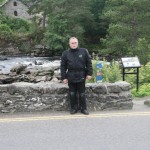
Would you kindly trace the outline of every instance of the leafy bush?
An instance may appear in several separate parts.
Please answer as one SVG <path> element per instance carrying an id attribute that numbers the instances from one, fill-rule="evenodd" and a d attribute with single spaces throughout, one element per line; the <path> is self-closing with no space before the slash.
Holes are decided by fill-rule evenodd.
<path id="1" fill-rule="evenodd" d="M 7 24 L 0 24 L 0 37 L 1 39 L 5 39 L 10 38 L 12 34 L 12 30 L 10 28 Z"/>
<path id="2" fill-rule="evenodd" d="M 3 15 L 1 19 L 0 20 L 0 22 L 3 24 L 7 24 L 10 28 L 12 31 L 16 32 L 22 28 L 22 26 L 25 30 L 23 31 L 25 32 L 29 31 L 29 28 L 30 24 L 26 21 L 22 19 L 18 18 L 4 17 Z"/>
<path id="3" fill-rule="evenodd" d="M 42 38 L 43 40 L 43 31 L 41 31 L 39 26 L 34 22 L 31 23 L 22 19 L 18 18 L 13 18 L 6 16 L 2 14 L 0 14 L 0 39 L 1 39 L 7 43 L 11 42 L 12 43 L 20 50 L 23 52 L 27 52 L 31 50 L 34 45 L 38 43 L 39 44 L 41 40 Z M 29 44 L 26 44 L 27 43 Z"/>
<path id="4" fill-rule="evenodd" d="M 108 62 L 104 60 L 103 62 L 102 60 L 102 70 L 101 68 L 102 76 L 102 82 L 111 82 L 111 83 L 121 80 L 121 70 L 119 66 L 119 63 L 115 61 L 113 61 L 110 63 L 108 63 Z M 99 64 L 99 61 L 97 60 L 92 60 L 93 72 L 92 79 L 89 81 L 87 82 L 96 82 L 97 71 L 97 67 L 96 66 L 98 62 Z"/>
<path id="5" fill-rule="evenodd" d="M 136 56 L 137 55 L 139 59 L 141 64 L 144 65 L 145 65 L 149 62 L 150 58 L 150 53 L 149 55 L 150 47 L 149 41 L 144 38 L 139 38 L 135 47 L 128 51 L 132 52 L 132 55 Z"/>
<path id="6" fill-rule="evenodd" d="M 118 62 L 113 60 L 110 64 L 109 66 L 108 64 L 105 60 L 103 63 L 102 72 L 103 80 L 101 81 L 106 82 L 111 82 L 111 83 L 121 80 L 121 71 L 120 66 Z"/>
<path id="7" fill-rule="evenodd" d="M 140 69 L 139 67 L 139 81 L 140 85 L 141 85 L 145 84 L 150 83 L 150 62 L 148 63 L 144 66 L 143 65 Z M 137 85 L 135 85 L 136 81 L 136 75 L 126 75 L 125 80 L 131 84 L 133 88 L 134 87 Z M 130 70 L 126 70 L 126 72 L 134 72 L 137 70 L 133 69 L 128 69 Z"/>
<path id="8" fill-rule="evenodd" d="M 140 74 L 139 72 L 140 76 L 140 82 L 141 84 L 150 83 L 150 62 L 148 63 L 144 66 L 143 65 L 140 69 Z"/>
<path id="9" fill-rule="evenodd" d="M 150 83 L 149 85 L 150 81 L 150 62 L 148 63 L 144 66 L 142 66 L 139 70 L 139 90 L 137 93 L 136 88 L 136 75 L 126 75 L 125 81 L 129 82 L 131 84 L 132 88 L 132 92 L 133 96 L 137 97 L 148 96 L 150 95 Z M 135 69 L 131 69 L 126 71 L 131 72 L 137 71 Z"/>
<path id="10" fill-rule="evenodd" d="M 132 89 L 132 93 L 133 97 L 138 97 L 149 96 L 150 94 L 150 84 L 143 84 L 145 85 L 141 85 L 138 92 L 137 93 L 136 88 L 134 88 Z"/>
<path id="11" fill-rule="evenodd" d="M 31 47 L 29 42 L 23 42 L 21 46 L 20 44 L 20 49 L 19 47 L 20 51 L 21 51 L 25 53 L 27 53 L 31 52 Z"/>

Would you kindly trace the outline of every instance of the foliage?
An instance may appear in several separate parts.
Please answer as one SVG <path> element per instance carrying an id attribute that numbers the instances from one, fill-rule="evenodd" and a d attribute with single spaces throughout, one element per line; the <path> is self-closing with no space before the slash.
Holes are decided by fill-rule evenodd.
<path id="1" fill-rule="evenodd" d="M 136 57 L 137 54 L 141 64 L 146 65 L 146 64 L 150 59 L 150 52 L 149 54 L 150 50 L 150 45 L 148 41 L 149 40 L 147 40 L 144 38 L 139 38 L 137 42 L 137 45 L 134 46 L 136 47 L 132 49 L 133 53 Z"/>
<path id="2" fill-rule="evenodd" d="M 85 23 L 89 24 L 89 21 L 92 21 L 92 16 L 87 5 L 87 0 L 75 0 L 77 1 L 70 0 L 70 2 L 69 4 L 67 0 L 59 1 L 51 0 L 51 4 L 50 2 L 49 7 L 51 10 L 51 12 L 49 12 L 49 22 L 47 28 L 47 30 L 45 36 L 45 40 L 52 51 L 54 49 L 62 51 L 68 48 L 68 41 L 69 37 L 74 36 L 78 37 L 80 42 L 80 44 L 82 44 L 83 34 L 85 32 L 84 27 Z"/>
<path id="3" fill-rule="evenodd" d="M 60 54 L 63 50 L 68 48 L 68 40 L 71 36 L 75 36 L 79 39 L 81 47 L 86 45 L 87 48 L 87 46 L 91 48 L 91 44 L 97 44 L 98 48 L 100 44 L 98 39 L 102 36 L 104 37 L 106 33 L 106 21 L 99 17 L 102 13 L 105 4 L 105 0 L 75 0 L 77 1 L 69 0 L 45 0 L 41 1 L 37 0 L 24 0 L 22 1 L 31 4 L 28 12 L 34 16 L 33 20 L 38 23 L 39 16 L 41 16 L 40 21 L 42 18 L 42 28 L 41 26 L 43 32 L 41 38 L 36 38 L 41 36 L 39 36 L 38 28 L 34 35 L 39 43 L 39 41 L 48 46 L 50 50 L 55 52 L 56 53 L 60 52 Z M 12 23 L 12 21 L 8 22 L 7 23 L 14 32 L 29 32 L 30 24 L 27 28 L 25 25 L 21 25 L 20 29 L 17 27 L 18 25 L 20 28 L 20 23 L 16 22 Z M 16 24 L 17 26 L 13 26 Z"/>
<path id="4" fill-rule="evenodd" d="M 2 5 L 5 1 L 6 0 L 0 0 L 0 5 Z"/>
<path id="5" fill-rule="evenodd" d="M 145 84 L 150 83 L 150 62 L 148 63 L 144 66 L 143 65 L 140 69 L 140 82 L 141 84 Z"/>
<path id="6" fill-rule="evenodd" d="M 132 89 L 132 95 L 135 97 L 139 97 L 150 96 L 150 84 L 143 84 L 145 85 L 141 85 L 138 92 L 137 92 L 135 88 Z"/>
<path id="7" fill-rule="evenodd" d="M 0 29 L 0 39 L 5 40 L 5 41 L 13 43 L 15 46 L 19 48 L 22 52 L 25 51 L 25 52 L 29 51 L 32 47 L 33 46 L 38 43 L 38 45 L 43 37 L 43 31 L 40 30 L 38 25 L 36 24 L 38 23 L 26 21 L 22 19 L 18 18 L 13 18 L 6 16 L 5 16 L 2 14 L 0 14 L 0 24 L 1 22 Z"/>
<path id="8" fill-rule="evenodd" d="M 101 61 L 102 65 L 102 70 L 101 68 L 102 76 L 102 82 L 106 82 L 113 83 L 117 81 L 120 81 L 121 79 L 121 70 L 118 62 L 114 61 L 114 60 L 110 63 L 105 60 L 103 61 Z M 92 60 L 93 71 L 92 80 L 91 78 L 90 82 L 96 82 L 97 70 L 97 63 L 100 63 L 100 61 L 99 62 L 97 58 L 94 60 Z"/>
<path id="9" fill-rule="evenodd" d="M 49 48 L 51 49 L 49 50 L 54 50 L 58 52 L 58 51 L 62 50 L 61 51 L 67 48 L 69 35 L 67 28 L 67 20 L 66 20 L 64 15 L 64 18 L 62 13 L 59 13 L 57 14 L 56 15 L 52 17 L 52 16 L 50 17 L 52 21 L 49 22 L 49 27 L 48 25 L 47 30 L 45 34 L 45 40 L 46 46 L 47 44 Z"/>
<path id="10" fill-rule="evenodd" d="M 27 42 L 21 42 L 19 49 L 21 51 L 23 52 L 21 53 L 27 53 L 31 52 L 31 47 L 30 43 L 26 41 Z"/>
<path id="11" fill-rule="evenodd" d="M 105 0 L 90 0 L 88 5 L 89 7 L 90 13 L 91 11 L 92 17 L 94 19 L 90 19 L 91 17 L 90 15 L 89 18 L 86 19 L 87 21 L 82 22 L 84 29 L 85 30 L 84 35 L 85 43 L 89 46 L 91 47 L 92 43 L 94 45 L 98 45 L 100 48 L 100 42 L 99 42 L 101 37 L 105 37 L 107 28 L 108 28 L 108 24 L 106 20 L 102 18 L 102 13 L 105 6 Z M 95 47 L 94 48 L 95 50 Z"/>
<path id="12" fill-rule="evenodd" d="M 12 35 L 12 31 L 8 25 L 6 24 L 0 24 L 0 39 L 10 39 Z"/>
<path id="13" fill-rule="evenodd" d="M 89 45 L 93 43 L 98 45 L 101 34 L 106 34 L 106 32 L 105 21 L 99 18 L 99 15 L 103 14 L 102 13 L 103 7 L 104 9 L 105 0 L 100 0 L 102 1 L 96 0 L 75 0 L 77 1 L 69 0 L 47 0 L 39 1 L 31 0 L 27 0 L 27 2 L 31 2 L 34 4 L 30 7 L 29 12 L 32 14 L 41 13 L 45 19 L 46 16 L 46 21 L 47 25 L 45 31 L 45 36 L 43 42 L 49 47 L 51 51 L 58 52 L 62 52 L 63 50 L 68 48 L 68 38 L 72 36 L 77 36 L 80 42 L 80 46 Z"/>
<path id="14" fill-rule="evenodd" d="M 46 45 L 50 50 L 56 54 L 60 54 L 63 50 L 68 48 L 68 38 L 72 36 L 77 36 L 79 40 L 80 47 L 86 47 L 91 50 L 89 52 L 95 51 L 95 52 L 99 51 L 100 55 L 108 55 L 115 59 L 118 58 L 128 56 L 138 56 L 142 65 L 144 65 L 149 61 L 150 57 L 149 51 L 150 49 L 150 18 L 150 0 L 75 0 L 77 1 L 69 0 L 23 0 L 23 2 L 30 4 L 29 13 L 33 15 L 32 23 L 19 19 L 15 19 L 0 15 L 0 24 L 7 24 L 12 31 L 15 35 L 16 38 L 20 34 L 24 33 L 25 39 L 29 38 L 32 42 L 30 43 L 33 45 L 37 43 L 39 44 Z"/>
<path id="15" fill-rule="evenodd" d="M 41 42 L 44 37 L 44 31 L 40 28 L 36 22 L 32 22 L 30 25 L 29 34 L 30 32 L 30 39 L 32 39 L 32 43 L 31 44 L 33 45 L 43 43 Z"/>
<path id="16" fill-rule="evenodd" d="M 23 42 L 25 38 L 27 40 L 29 36 L 30 30 L 30 23 L 22 19 L 17 18 L 13 18 L 6 16 L 5 17 L 2 13 L 1 15 L 0 20 L 1 25 L 0 26 L 1 39 L 3 39 L 7 41 L 7 42 L 11 42 L 10 41 L 17 44 L 16 41 L 21 41 L 23 38 Z"/>
<path id="17" fill-rule="evenodd" d="M 150 35 L 150 30 L 149 23 L 150 25 L 150 20 L 148 19 L 150 15 L 150 1 L 148 0 L 142 0 L 144 1 L 138 0 L 106 0 L 106 2 L 105 9 L 103 13 L 104 14 L 103 16 L 109 23 L 108 33 L 105 39 L 101 41 L 105 44 L 103 45 L 106 50 L 105 52 L 108 54 L 115 56 L 119 58 L 123 56 L 135 56 L 135 54 L 139 57 L 141 56 L 141 63 L 144 64 L 148 61 L 149 57 L 148 55 L 145 55 L 145 60 L 142 58 L 141 51 L 146 54 L 149 49 Z"/>
<path id="18" fill-rule="evenodd" d="M 131 84 L 132 88 L 132 92 L 133 96 L 140 97 L 145 96 L 149 96 L 150 94 L 150 83 L 149 85 L 150 81 L 150 62 L 148 63 L 144 66 L 142 66 L 139 70 L 139 90 L 137 93 L 136 88 L 136 76 L 134 75 L 126 75 L 125 81 L 129 82 Z M 134 72 L 134 69 L 130 69 L 130 70 L 127 71 L 129 72 Z"/>
<path id="19" fill-rule="evenodd" d="M 105 60 L 104 60 L 103 64 L 102 69 L 103 82 L 107 82 L 111 83 L 121 80 L 121 70 L 118 62 L 113 60 L 109 65 Z"/>
<path id="20" fill-rule="evenodd" d="M 139 67 L 139 84 L 142 85 L 150 83 L 150 62 L 148 63 L 144 66 L 143 65 L 140 69 Z M 125 80 L 131 84 L 134 89 L 136 85 L 136 83 L 135 85 L 136 81 L 136 76 L 134 75 L 126 75 L 125 79 L 127 79 Z M 126 72 L 134 72 L 137 70 L 135 69 L 137 68 L 133 69 L 126 70 Z"/>
<path id="21" fill-rule="evenodd" d="M 23 32 L 28 32 L 29 30 L 29 28 L 30 24 L 26 21 L 22 19 L 18 18 L 13 18 L 6 16 L 5 17 L 2 13 L 0 16 L 1 16 L 0 21 L 1 24 L 8 24 L 6 25 L 10 27 L 9 28 L 13 31 L 16 32 L 22 28 L 24 28 Z"/>

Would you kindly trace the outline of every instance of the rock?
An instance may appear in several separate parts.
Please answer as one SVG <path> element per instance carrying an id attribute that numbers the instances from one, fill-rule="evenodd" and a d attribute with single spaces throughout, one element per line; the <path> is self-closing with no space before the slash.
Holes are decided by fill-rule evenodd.
<path id="1" fill-rule="evenodd" d="M 10 71 L 12 72 L 16 72 L 18 74 L 22 73 L 20 72 L 26 69 L 24 68 L 28 67 L 26 66 L 28 65 L 20 64 L 16 66 L 13 67 L 13 69 L 12 67 Z"/>
<path id="2" fill-rule="evenodd" d="M 35 105 L 34 103 L 34 107 L 40 107 L 44 104 L 40 103 L 36 103 Z"/>
<path id="3" fill-rule="evenodd" d="M 30 74 L 32 73 L 28 70 L 25 70 L 20 73 L 24 74 Z"/>
<path id="4" fill-rule="evenodd" d="M 36 84 L 38 82 L 44 81 L 44 82 L 52 80 L 51 79 L 51 77 L 45 76 L 36 76 L 35 79 Z"/>
<path id="5" fill-rule="evenodd" d="M 15 77 L 16 76 L 16 72 L 10 72 L 8 75 L 11 77 Z"/>
<path id="6" fill-rule="evenodd" d="M 25 74 L 20 74 L 22 75 L 18 75 L 17 78 L 18 81 L 30 82 L 30 81 L 29 77 Z"/>
<path id="7" fill-rule="evenodd" d="M 3 56 L 2 58 L 0 55 L 0 61 L 7 60 L 7 58 Z"/>
<path id="8" fill-rule="evenodd" d="M 39 99 L 35 98 L 31 98 L 30 102 L 31 101 L 35 102 Z"/>
<path id="9" fill-rule="evenodd" d="M 60 81 L 56 78 L 54 78 L 50 81 L 53 82 L 57 82 Z"/>
<path id="10" fill-rule="evenodd" d="M 35 48 L 38 49 L 43 49 L 46 48 L 42 45 L 35 45 Z"/>
<path id="11" fill-rule="evenodd" d="M 47 75 L 51 77 L 52 75 L 53 77 L 54 71 L 49 68 L 34 68 L 30 69 L 32 68 L 27 68 L 26 71 L 27 73 L 27 71 L 30 72 L 31 75 L 36 76 L 47 76 Z"/>
<path id="12" fill-rule="evenodd" d="M 7 100 L 5 104 L 7 105 L 11 105 L 13 102 L 11 100 Z"/>
<path id="13" fill-rule="evenodd" d="M 35 65 L 43 65 L 44 62 L 39 60 L 37 60 L 33 63 L 35 63 Z"/>
<path id="14" fill-rule="evenodd" d="M 1 65 L 0 66 L 1 68 L 5 68 L 5 66 Z"/>
<path id="15" fill-rule="evenodd" d="M 14 77 L 12 77 L 4 75 L 0 75 L 0 84 L 9 84 L 14 82 L 15 81 L 16 81 Z"/>
<path id="16" fill-rule="evenodd" d="M 4 105 L 2 104 L 0 104 L 0 109 L 4 107 Z"/>
<path id="17" fill-rule="evenodd" d="M 60 79 L 61 78 L 61 74 L 60 69 L 59 70 L 55 70 L 54 73 L 54 75 L 52 76 L 59 78 Z"/>
<path id="18" fill-rule="evenodd" d="M 100 93 L 103 94 L 101 93 L 105 94 L 108 93 L 107 87 L 105 85 L 99 86 L 96 85 L 98 84 L 94 84 L 94 86 L 92 88 L 93 92 L 96 93 Z"/>
<path id="19" fill-rule="evenodd" d="M 10 113 L 10 111 L 8 110 L 1 110 L 2 113 Z"/>
<path id="20" fill-rule="evenodd" d="M 144 100 L 144 104 L 150 107 L 150 100 L 146 100 L 145 102 Z"/>

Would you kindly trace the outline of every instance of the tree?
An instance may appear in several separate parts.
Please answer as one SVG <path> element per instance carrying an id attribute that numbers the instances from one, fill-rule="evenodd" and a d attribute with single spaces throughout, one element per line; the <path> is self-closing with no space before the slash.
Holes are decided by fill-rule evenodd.
<path id="1" fill-rule="evenodd" d="M 103 41 L 106 47 L 105 52 L 111 54 L 109 55 L 114 55 L 118 57 L 126 56 L 130 55 L 131 56 L 137 54 L 135 55 L 140 55 L 140 51 L 138 54 L 137 52 L 139 39 L 143 39 L 143 38 L 148 42 L 145 42 L 145 44 L 150 42 L 150 28 L 149 23 L 150 25 L 150 18 L 149 20 L 150 14 L 150 1 L 148 0 L 106 0 L 106 4 L 104 13 L 104 18 L 108 20 L 109 22 L 109 27 L 107 37 Z M 148 53 L 147 55 L 144 57 L 148 57 Z M 143 51 L 143 49 L 140 50 Z"/>
<path id="2" fill-rule="evenodd" d="M 51 0 L 41 0 L 43 1 L 39 0 L 24 0 L 27 4 L 28 2 L 29 8 L 29 13 L 35 16 L 33 17 L 36 22 L 38 19 L 40 25 L 41 23 L 42 25 L 42 29 L 45 30 L 46 22 L 46 18 L 50 9 L 49 7 L 48 7 L 51 2 Z M 42 19 L 41 17 L 42 15 Z"/>
<path id="3" fill-rule="evenodd" d="M 74 36 L 78 37 L 81 44 L 82 43 L 83 43 L 84 38 L 83 37 L 83 33 L 85 32 L 84 25 L 87 24 L 93 20 L 93 16 L 90 11 L 88 5 L 88 0 L 75 0 L 77 1 L 71 0 L 51 0 L 51 2 L 49 5 L 50 10 L 52 10 L 49 13 L 49 19 L 46 32 L 45 35 L 45 42 L 47 43 L 51 50 L 59 50 L 60 52 L 68 47 L 68 41 L 69 37 Z"/>
<path id="4" fill-rule="evenodd" d="M 66 49 L 68 44 L 68 38 L 71 36 L 76 36 L 79 38 L 80 42 L 80 46 L 86 44 L 86 45 L 99 44 L 99 41 L 100 37 L 104 37 L 106 33 L 106 21 L 105 21 L 99 17 L 102 13 L 103 7 L 104 9 L 105 0 L 75 0 L 77 1 L 69 0 L 42 0 L 44 1 L 38 0 L 26 0 L 26 2 L 28 2 L 32 4 L 30 7 L 29 12 L 35 16 L 35 18 L 37 13 L 43 14 L 43 20 L 47 20 L 49 21 L 43 23 L 43 28 L 45 33 L 45 37 L 42 43 L 45 43 L 52 51 L 56 51 Z M 45 30 L 45 25 L 46 23 L 46 28 Z"/>
<path id="5" fill-rule="evenodd" d="M 87 42 L 91 44 L 99 44 L 100 38 L 105 37 L 106 33 L 106 30 L 108 25 L 106 20 L 102 18 L 102 13 L 105 6 L 105 0 L 91 0 L 89 3 L 90 11 L 92 14 L 94 19 L 91 22 L 90 19 L 89 20 L 90 22 L 86 23 L 88 24 L 84 24 L 85 26 L 85 35 L 84 33 L 86 40 L 87 38 Z"/>

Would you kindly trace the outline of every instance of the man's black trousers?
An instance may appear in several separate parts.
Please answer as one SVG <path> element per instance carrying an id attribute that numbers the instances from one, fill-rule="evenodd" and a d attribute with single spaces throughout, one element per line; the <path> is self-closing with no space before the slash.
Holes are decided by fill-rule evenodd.
<path id="1" fill-rule="evenodd" d="M 70 101 L 71 109 L 78 110 L 78 109 L 85 110 L 87 109 L 87 107 L 85 93 L 85 80 L 84 82 L 74 83 L 68 83 L 69 89 Z"/>

